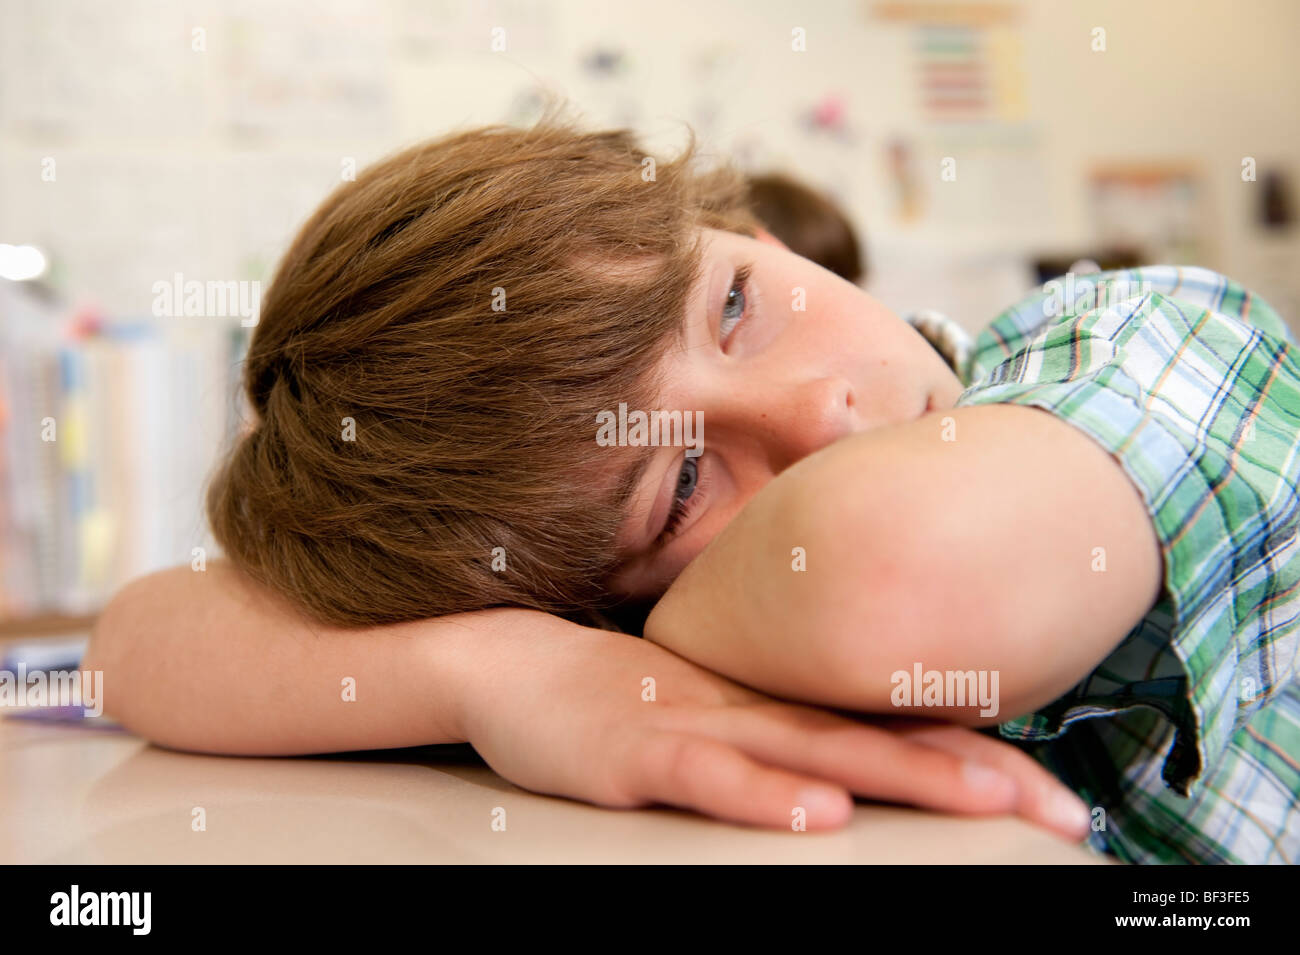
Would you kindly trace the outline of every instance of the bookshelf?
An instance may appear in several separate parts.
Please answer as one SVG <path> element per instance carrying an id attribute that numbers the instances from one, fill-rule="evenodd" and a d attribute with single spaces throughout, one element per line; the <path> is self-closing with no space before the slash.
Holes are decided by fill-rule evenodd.
<path id="1" fill-rule="evenodd" d="M 234 319 L 199 316 L 107 315 L 91 308 L 70 306 L 36 284 L 0 281 L 0 637 L 85 633 L 113 594 L 130 580 L 163 568 L 190 563 L 197 547 L 212 556 L 216 551 L 202 508 L 207 482 L 243 417 L 236 381 L 250 331 Z"/>

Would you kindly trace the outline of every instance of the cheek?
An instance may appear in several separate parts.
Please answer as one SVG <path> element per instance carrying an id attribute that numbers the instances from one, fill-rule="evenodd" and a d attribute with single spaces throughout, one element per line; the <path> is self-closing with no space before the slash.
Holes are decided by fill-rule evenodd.
<path id="1" fill-rule="evenodd" d="M 809 283 L 806 313 L 795 312 L 782 340 L 789 350 L 782 360 L 789 363 L 806 363 L 810 369 L 842 377 L 854 385 L 861 416 L 872 421 L 892 420 L 911 411 L 918 392 L 924 391 L 928 377 L 923 354 L 918 358 L 917 344 L 931 348 L 887 309 L 854 287 Z"/>
<path id="2" fill-rule="evenodd" d="M 926 391 L 928 378 L 925 366 L 918 361 L 915 352 L 896 336 L 883 335 L 871 341 L 857 339 L 846 350 L 846 365 L 842 374 L 856 385 L 859 415 L 866 419 L 881 423 L 909 416 L 914 413 L 918 395 Z"/>

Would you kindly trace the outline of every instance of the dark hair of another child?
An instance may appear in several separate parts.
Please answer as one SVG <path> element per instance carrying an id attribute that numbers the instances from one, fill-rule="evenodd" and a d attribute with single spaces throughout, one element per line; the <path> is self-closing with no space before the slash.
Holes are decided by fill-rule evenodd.
<path id="1" fill-rule="evenodd" d="M 855 283 L 864 280 L 867 274 L 866 259 L 854 229 L 846 216 L 830 198 L 784 174 L 770 173 L 749 177 L 751 206 L 756 216 L 770 232 L 792 251 Z"/>

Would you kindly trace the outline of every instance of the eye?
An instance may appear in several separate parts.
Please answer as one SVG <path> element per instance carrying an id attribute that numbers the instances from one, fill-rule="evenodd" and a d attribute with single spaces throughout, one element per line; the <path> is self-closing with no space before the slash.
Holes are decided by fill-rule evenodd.
<path id="1" fill-rule="evenodd" d="M 745 265 L 736 272 L 733 282 L 723 305 L 719 327 L 719 338 L 721 343 L 725 343 L 737 324 L 744 318 L 748 305 L 747 285 L 751 275 L 751 266 Z"/>
<path id="2" fill-rule="evenodd" d="M 674 500 L 684 501 L 690 498 L 693 493 L 698 482 L 698 465 L 694 458 L 686 458 L 683 463 L 683 467 L 679 473 L 677 487 Z"/>
<path id="3" fill-rule="evenodd" d="M 670 539 L 682 522 L 690 513 L 692 506 L 688 502 L 695 493 L 700 481 L 698 457 L 686 457 L 679 472 L 675 488 L 671 508 L 663 530 L 659 536 L 660 544 Z"/>

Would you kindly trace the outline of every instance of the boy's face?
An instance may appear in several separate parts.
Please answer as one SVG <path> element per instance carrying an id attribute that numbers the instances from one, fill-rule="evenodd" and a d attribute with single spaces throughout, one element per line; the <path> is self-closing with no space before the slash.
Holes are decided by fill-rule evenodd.
<path id="1" fill-rule="evenodd" d="M 653 409 L 702 414 L 701 455 L 687 458 L 684 446 L 655 448 L 635 488 L 619 536 L 621 567 L 612 584 L 616 593 L 637 597 L 658 597 L 679 573 L 772 477 L 802 458 L 849 434 L 913 420 L 930 410 L 951 407 L 964 386 L 928 342 L 908 324 L 850 282 L 788 250 L 769 235 L 757 239 L 713 229 L 705 231 L 702 277 L 690 296 L 681 344 L 672 344 L 658 367 L 663 384 Z M 737 272 L 747 265 L 753 267 L 742 292 L 736 284 Z"/>

